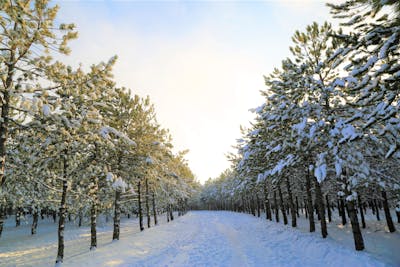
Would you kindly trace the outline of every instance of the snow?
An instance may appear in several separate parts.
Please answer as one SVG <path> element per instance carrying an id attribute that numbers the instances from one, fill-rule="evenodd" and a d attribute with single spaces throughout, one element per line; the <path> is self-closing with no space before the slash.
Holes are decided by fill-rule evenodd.
<path id="1" fill-rule="evenodd" d="M 250 109 L 250 111 L 257 114 L 261 114 L 262 113 L 264 108 L 265 108 L 266 104 L 265 103 L 260 106 L 254 109 Z"/>
<path id="2" fill-rule="evenodd" d="M 47 117 L 51 115 L 51 110 L 49 105 L 45 104 L 42 106 L 43 115 Z"/>
<path id="3" fill-rule="evenodd" d="M 289 154 L 286 158 L 279 161 L 272 170 L 269 171 L 270 176 L 271 175 L 275 175 L 277 173 L 281 173 L 283 169 L 292 164 L 294 160 L 294 156 L 291 154 Z"/>
<path id="4" fill-rule="evenodd" d="M 127 136 L 121 132 L 112 127 L 108 126 L 104 126 L 99 130 L 99 134 L 105 139 L 106 139 L 110 138 L 109 133 L 113 133 L 116 136 L 122 139 L 128 143 L 129 145 L 136 146 L 136 143 Z"/>
<path id="5" fill-rule="evenodd" d="M 342 161 L 339 159 L 338 158 L 335 162 L 335 167 L 336 175 L 339 176 L 342 174 Z"/>
<path id="6" fill-rule="evenodd" d="M 112 230 L 111 224 L 98 226 L 98 248 L 94 251 L 89 250 L 90 227 L 79 228 L 67 224 L 66 243 L 66 251 L 63 266 L 265 266 L 267 262 L 269 266 L 375 266 L 399 266 L 400 256 L 396 252 L 400 242 L 400 234 L 383 232 L 382 222 L 371 223 L 372 214 L 366 213 L 367 229 L 362 229 L 366 245 L 366 251 L 360 252 L 354 251 L 350 225 L 343 226 L 337 222 L 340 217 L 334 217 L 334 221 L 328 225 L 329 238 L 321 239 L 317 223 L 317 233 L 307 233 L 307 221 L 302 214 L 298 221 L 298 229 L 268 221 L 245 214 L 229 212 L 195 211 L 166 224 L 164 215 L 162 225 L 138 232 L 137 221 L 122 219 L 121 237 L 119 241 L 111 242 Z M 29 225 L 16 228 L 9 225 L 14 221 L 9 219 L 0 248 L 0 257 L 2 266 L 54 266 L 56 248 L 56 224 L 50 222 L 39 224 L 38 236 L 29 236 Z"/>
<path id="7" fill-rule="evenodd" d="M 365 71 L 373 65 L 375 64 L 378 59 L 379 58 L 375 55 L 368 59 L 367 63 L 359 68 L 354 68 L 351 73 L 352 76 L 356 76 L 361 73 Z"/>
<path id="8" fill-rule="evenodd" d="M 0 239 L 0 267 L 28 266 L 41 267 L 53 267 L 55 263 L 57 252 L 57 234 L 58 220 L 55 224 L 52 219 L 46 218 L 43 220 L 39 219 L 37 234 L 32 236 L 30 233 L 32 218 L 28 216 L 28 221 L 21 220 L 21 227 L 15 228 L 15 217 L 12 216 L 6 220 L 4 231 Z M 112 243 L 113 225 L 112 217 L 110 215 L 108 223 L 104 216 L 99 216 L 97 220 L 97 238 L 98 250 L 89 252 L 90 240 L 90 225 L 79 227 L 73 222 L 66 222 L 64 234 L 65 241 L 64 262 L 63 266 L 70 266 L 68 262 L 83 253 L 100 253 Z M 121 216 L 121 240 L 128 238 L 133 239 L 140 232 L 137 218 L 129 219 Z M 165 214 L 158 215 L 158 223 L 161 225 L 167 223 Z M 176 212 L 173 217 L 178 217 Z M 81 266 L 79 263 L 74 266 Z"/>
<path id="9" fill-rule="evenodd" d="M 338 86 L 339 87 L 345 87 L 345 81 L 339 78 L 335 79 L 335 80 L 332 86 L 334 87 Z"/>
<path id="10" fill-rule="evenodd" d="M 281 150 L 282 148 L 283 147 L 279 144 L 273 148 L 272 149 L 271 151 L 273 152 L 277 152 Z"/>
<path id="11" fill-rule="evenodd" d="M 121 192 L 125 192 L 126 187 L 127 189 L 127 184 L 122 180 L 123 179 L 119 177 L 112 185 L 112 187 L 115 189 L 119 189 L 123 191 Z"/>
<path id="12" fill-rule="evenodd" d="M 391 145 L 389 150 L 385 156 L 385 158 L 389 158 L 396 150 L 397 148 L 397 144 L 393 144 Z"/>
<path id="13" fill-rule="evenodd" d="M 314 137 L 317 130 L 316 125 L 312 125 L 310 129 L 309 136 L 311 138 L 313 138 Z"/>
<path id="14" fill-rule="evenodd" d="M 356 132 L 356 130 L 352 125 L 348 124 L 344 126 L 344 127 L 341 131 L 343 138 L 339 141 L 340 143 L 345 141 L 348 140 L 352 141 L 353 140 L 359 136 Z"/>
<path id="15" fill-rule="evenodd" d="M 384 44 L 381 48 L 379 54 L 379 59 L 383 59 L 387 57 L 387 54 L 390 47 L 396 40 L 398 35 L 398 32 L 394 32 L 391 36 Z"/>
<path id="16" fill-rule="evenodd" d="M 357 85 L 358 81 L 357 78 L 353 77 L 354 76 L 350 76 L 345 78 L 347 82 L 349 85 L 352 84 Z"/>
<path id="17" fill-rule="evenodd" d="M 297 133 L 300 134 L 303 132 L 306 126 L 307 120 L 305 117 L 300 123 L 296 124 L 295 123 L 292 127 L 292 129 L 297 130 Z"/>
<path id="18" fill-rule="evenodd" d="M 318 166 L 314 169 L 314 174 L 317 179 L 318 182 L 320 183 L 326 178 L 327 174 L 327 166 L 326 164 L 322 164 Z"/>
<path id="19" fill-rule="evenodd" d="M 257 130 L 253 130 L 252 133 L 251 131 L 249 135 L 252 136 L 257 136 L 259 134 L 260 130 L 259 129 L 255 129 Z"/>
<path id="20" fill-rule="evenodd" d="M 109 172 L 106 174 L 106 181 L 111 182 L 114 180 L 114 176 L 113 173 Z"/>
<path id="21" fill-rule="evenodd" d="M 148 164 L 154 164 L 154 163 L 153 159 L 149 156 L 147 158 L 146 156 L 145 162 Z"/>

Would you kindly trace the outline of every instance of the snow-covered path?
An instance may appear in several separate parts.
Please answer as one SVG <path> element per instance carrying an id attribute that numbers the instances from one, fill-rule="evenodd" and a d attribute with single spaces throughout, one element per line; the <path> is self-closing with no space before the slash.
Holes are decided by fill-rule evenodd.
<path id="1" fill-rule="evenodd" d="M 324 241 L 318 233 L 302 232 L 303 226 L 295 229 L 246 214 L 229 212 L 205 211 L 193 211 L 167 224 L 165 216 L 160 216 L 161 225 L 139 232 L 136 219 L 122 219 L 121 240 L 114 242 L 109 241 L 112 235 L 112 224 L 100 224 L 98 231 L 98 248 L 95 252 L 88 249 L 90 228 L 67 225 L 65 260 L 63 266 L 205 266 L 370 266 L 400 266 L 396 253 L 400 238 L 398 233 L 375 232 L 372 222 L 368 223 L 372 226 L 364 232 L 367 240 L 367 250 L 374 253 L 354 251 L 351 239 L 351 230 L 336 227 L 336 223 L 331 223 L 329 229 L 330 235 Z M 35 236 L 29 236 L 29 224 L 16 228 L 12 226 L 12 217 L 6 225 L 5 234 L 0 241 L 0 266 L 53 266 L 57 247 L 56 239 L 57 233 L 56 224 L 50 221 L 42 221 Z M 307 222 L 300 220 L 300 224 Z"/>
<path id="2" fill-rule="evenodd" d="M 388 266 L 375 259 L 367 253 L 350 250 L 330 239 L 323 240 L 318 235 L 306 233 L 281 225 L 260 220 L 248 215 L 229 212 L 218 212 L 200 211 L 198 212 L 191 212 L 169 224 L 159 226 L 102 247 L 93 252 L 83 253 L 65 262 L 65 266 L 354 266 Z"/>

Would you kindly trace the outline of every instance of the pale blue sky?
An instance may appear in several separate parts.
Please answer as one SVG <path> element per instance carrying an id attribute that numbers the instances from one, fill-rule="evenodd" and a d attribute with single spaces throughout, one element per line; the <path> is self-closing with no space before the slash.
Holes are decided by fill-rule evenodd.
<path id="1" fill-rule="evenodd" d="M 80 38 L 71 43 L 72 54 L 63 60 L 75 66 L 80 62 L 87 66 L 117 54 L 119 58 L 114 71 L 117 85 L 131 88 L 134 93 L 150 96 L 156 108 L 158 118 L 163 127 L 170 129 L 176 150 L 189 149 L 188 160 L 190 166 L 200 181 L 215 177 L 230 165 L 224 156 L 240 136 L 239 125 L 248 125 L 252 115 L 248 110 L 261 104 L 263 100 L 258 91 L 264 89 L 263 75 L 267 75 L 274 67 L 279 67 L 281 60 L 288 56 L 291 37 L 295 30 L 300 30 L 314 21 L 322 22 L 330 17 L 324 1 L 310 0 L 274 1 L 269 1 L 56 1 L 60 6 L 59 20 L 65 22 L 73 22 L 77 24 Z"/>

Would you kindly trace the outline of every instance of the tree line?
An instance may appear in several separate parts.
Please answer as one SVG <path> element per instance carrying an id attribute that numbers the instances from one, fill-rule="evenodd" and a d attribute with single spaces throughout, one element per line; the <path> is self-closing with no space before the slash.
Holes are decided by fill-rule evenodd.
<path id="1" fill-rule="evenodd" d="M 216 179 L 208 181 L 194 204 L 194 208 L 223 209 L 253 213 L 264 211 L 268 220 L 280 221 L 281 217 L 286 225 L 290 218 L 292 227 L 296 227 L 300 210 L 308 217 L 310 233 L 315 231 L 315 215 L 321 225 L 321 234 L 324 239 L 328 235 L 327 222 L 331 222 L 333 209 L 338 209 L 344 226 L 350 219 L 356 250 L 364 250 L 364 244 L 361 229 L 366 227 L 364 214 L 369 206 L 379 221 L 383 209 L 389 231 L 393 233 L 396 229 L 390 210 L 396 207 L 397 222 L 400 223 L 400 151 L 400 119 L 399 115 L 400 99 L 400 2 L 392 0 L 384 1 L 349 0 L 339 4 L 328 4 L 334 17 L 340 21 L 340 27 L 333 27 L 328 21 L 322 24 L 312 23 L 303 31 L 296 31 L 292 38 L 291 57 L 282 60 L 282 65 L 265 78 L 266 89 L 260 93 L 266 99 L 264 104 L 253 110 L 256 117 L 248 129 L 242 128 L 242 136 L 236 146 L 239 153 L 228 156 L 233 166 Z"/>
<path id="2" fill-rule="evenodd" d="M 129 89 L 117 87 L 112 75 L 112 68 L 117 58 L 113 57 L 108 61 L 92 65 L 87 72 L 82 67 L 74 68 L 54 59 L 55 54 L 69 54 L 68 41 L 77 38 L 75 24 L 58 24 L 56 17 L 59 8 L 50 4 L 47 0 L 12 0 L 0 2 L 0 79 L 1 116 L 0 123 L 0 237 L 3 230 L 4 221 L 8 215 L 15 214 L 17 227 L 23 214 L 30 214 L 33 218 L 31 234 L 36 234 L 39 217 L 52 216 L 58 220 L 58 250 L 56 262 L 62 263 L 64 255 L 64 232 L 66 220 L 76 220 L 80 227 L 87 221 L 91 224 L 91 250 L 97 246 L 96 223 L 99 213 L 114 218 L 113 240 L 119 240 L 121 213 L 128 215 L 137 214 L 141 231 L 150 226 L 152 219 L 156 225 L 159 213 L 166 212 L 169 221 L 174 219 L 173 211 L 183 214 L 188 206 L 188 201 L 198 185 L 184 158 L 186 151 L 174 153 L 169 132 L 157 122 L 155 110 L 149 98 L 133 95 Z"/>

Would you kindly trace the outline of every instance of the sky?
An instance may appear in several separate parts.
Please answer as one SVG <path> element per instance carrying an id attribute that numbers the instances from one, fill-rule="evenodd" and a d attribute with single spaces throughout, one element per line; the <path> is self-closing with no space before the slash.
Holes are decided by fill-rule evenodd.
<path id="1" fill-rule="evenodd" d="M 73 52 L 62 61 L 75 66 L 81 63 L 85 67 L 108 59 L 117 54 L 118 60 L 113 71 L 117 86 L 124 86 L 131 89 L 133 93 L 143 96 L 149 95 L 155 106 L 159 123 L 170 130 L 175 151 L 189 149 L 186 158 L 190 167 L 200 182 L 216 177 L 231 165 L 226 158 L 227 152 L 236 152 L 232 147 L 241 136 L 240 125 L 248 126 L 254 115 L 248 110 L 261 105 L 264 101 L 259 92 L 265 89 L 263 75 L 268 75 L 285 58 L 290 55 L 291 37 L 296 30 L 302 30 L 314 21 L 323 22 L 330 19 L 329 11 L 324 1 L 313 0 L 222 1 L 89 1 L 81 0 L 69 1 L 55 1 L 60 7 L 58 20 L 67 23 L 75 23 L 80 37 L 69 44 Z"/>

